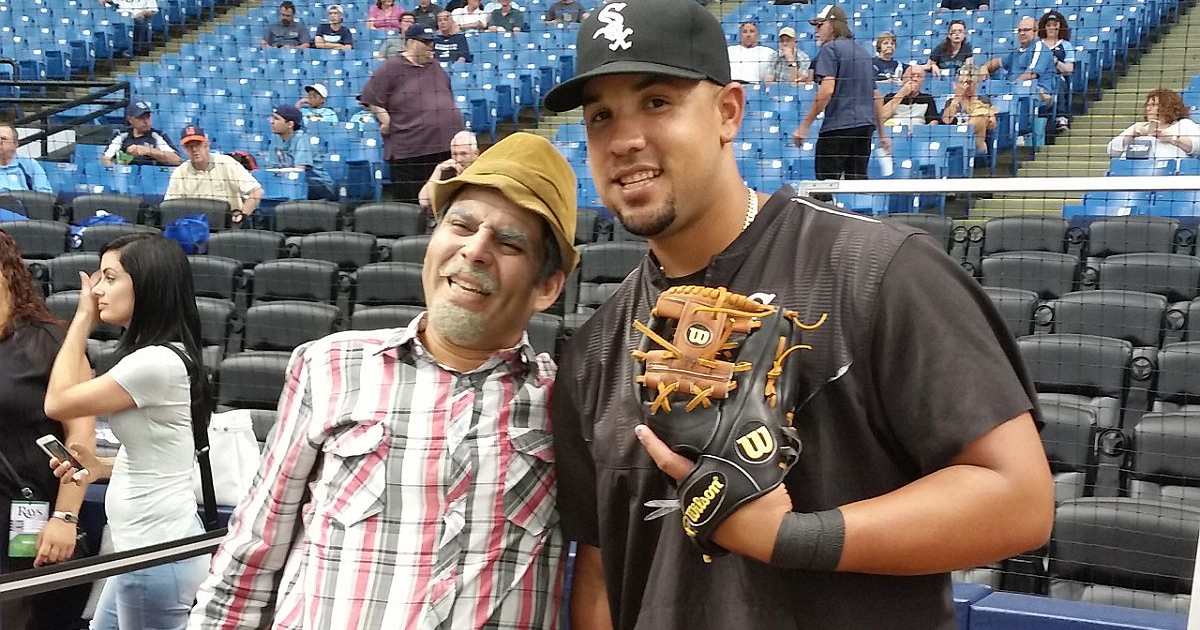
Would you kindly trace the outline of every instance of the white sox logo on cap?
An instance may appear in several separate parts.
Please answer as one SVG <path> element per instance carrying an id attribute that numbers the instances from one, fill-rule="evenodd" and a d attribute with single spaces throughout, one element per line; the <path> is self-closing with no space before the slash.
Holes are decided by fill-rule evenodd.
<path id="1" fill-rule="evenodd" d="M 614 51 L 619 49 L 628 50 L 632 45 L 627 38 L 634 33 L 633 29 L 625 27 L 624 16 L 619 12 L 626 7 L 626 3 L 611 3 L 604 6 L 597 19 L 605 25 L 594 32 L 592 38 L 604 37 L 610 41 L 609 48 Z"/>

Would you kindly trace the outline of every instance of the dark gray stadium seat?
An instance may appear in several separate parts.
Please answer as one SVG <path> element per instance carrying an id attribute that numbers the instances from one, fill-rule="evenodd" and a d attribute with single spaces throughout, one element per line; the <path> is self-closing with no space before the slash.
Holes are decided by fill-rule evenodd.
<path id="1" fill-rule="evenodd" d="M 1122 408 L 1127 380 L 1127 369 L 1133 353 L 1133 346 L 1127 341 L 1105 337 L 1071 334 L 1048 334 L 1028 336 L 1018 339 L 1018 348 L 1039 395 L 1038 400 L 1095 409 L 1098 427 L 1115 428 L 1120 426 Z"/>
<path id="2" fill-rule="evenodd" d="M 233 300 L 240 289 L 244 286 L 241 263 L 231 258 L 207 255 L 193 255 L 188 257 L 192 274 L 195 296 L 201 296 Z"/>
<path id="3" fill-rule="evenodd" d="M 356 306 L 352 313 L 350 321 L 350 328 L 354 330 L 372 330 L 390 328 L 398 328 L 406 326 L 417 316 L 425 310 L 423 306 L 405 305 L 385 305 L 387 306 L 361 307 Z"/>
<path id="4" fill-rule="evenodd" d="M 1053 312 L 1053 331 L 1060 333 L 1104 336 L 1127 340 L 1137 346 L 1158 346 L 1160 342 L 1164 315 L 1168 301 L 1161 295 L 1134 291 L 1097 290 L 1067 293 L 1049 304 Z"/>
<path id="5" fill-rule="evenodd" d="M 149 208 L 140 196 L 110 193 L 80 195 L 74 198 L 71 203 L 72 211 L 76 221 L 81 221 L 101 211 L 120 216 L 132 224 L 145 223 L 145 211 Z"/>
<path id="6" fill-rule="evenodd" d="M 240 261 L 245 268 L 251 268 L 265 261 L 278 259 L 285 256 L 285 235 L 279 232 L 243 229 L 211 234 L 208 248 L 208 255 L 230 258 Z"/>
<path id="7" fill-rule="evenodd" d="M 30 219 L 52 221 L 61 219 L 58 215 L 57 194 L 28 190 L 8 190 L 3 192 L 4 195 L 19 200 L 24 206 L 26 216 Z"/>
<path id="8" fill-rule="evenodd" d="M 204 214 L 208 221 L 210 230 L 221 230 L 228 229 L 231 224 L 231 211 L 228 202 L 219 200 L 192 198 L 164 201 L 159 205 L 156 214 L 156 225 L 164 227 L 172 223 L 182 216 L 197 214 Z"/>
<path id="9" fill-rule="evenodd" d="M 645 238 L 631 233 L 621 224 L 619 220 L 614 220 L 613 225 L 613 241 L 624 242 L 646 242 Z"/>
<path id="10" fill-rule="evenodd" d="M 353 210 L 353 231 L 375 235 L 380 238 L 393 239 L 409 236 L 426 234 L 428 222 L 426 211 L 418 205 L 398 202 L 376 202 L 359 206 Z"/>
<path id="11" fill-rule="evenodd" d="M 597 211 L 589 209 L 580 208 L 577 212 L 577 223 L 574 241 L 576 245 L 591 243 L 598 241 L 598 225 L 599 221 Z"/>
<path id="12" fill-rule="evenodd" d="M 196 303 L 200 320 L 204 363 L 211 370 L 215 370 L 224 356 L 228 341 L 234 327 L 236 307 L 233 302 L 225 299 L 206 297 L 196 297 Z"/>
<path id="13" fill-rule="evenodd" d="M 552 357 L 556 357 L 557 344 L 563 330 L 563 319 L 555 315 L 540 312 L 534 313 L 527 328 L 527 333 L 530 343 L 538 353 L 547 353 Z"/>
<path id="14" fill-rule="evenodd" d="M 407 305 L 420 306 L 424 305 L 424 294 L 421 277 L 422 268 L 419 264 L 400 262 L 384 262 L 365 265 L 358 270 L 356 277 L 354 301 L 357 309 L 359 305 L 368 306 L 391 305 Z"/>
<path id="15" fill-rule="evenodd" d="M 340 269 L 350 271 L 371 263 L 377 256 L 376 236 L 364 233 L 336 231 L 338 232 L 319 232 L 301 237 L 298 242 L 299 254 L 301 258 L 331 261 L 338 265 Z"/>
<path id="16" fill-rule="evenodd" d="M 79 289 L 52 293 L 48 296 L 45 301 L 47 307 L 55 316 L 69 323 L 73 318 L 77 309 L 80 293 Z M 122 330 L 120 327 L 102 322 L 92 331 L 90 338 L 95 340 L 108 341 L 119 339 Z"/>
<path id="17" fill-rule="evenodd" d="M 1072 290 L 1078 261 L 1074 256 L 1063 253 L 1028 251 L 998 253 L 982 258 L 980 282 L 985 286 L 1007 287 L 1032 291 L 1036 293 L 1043 299 L 1053 299 Z"/>
<path id="18" fill-rule="evenodd" d="M 1187 613 L 1198 537 L 1200 533 L 1200 509 L 1130 498 L 1085 498 L 1066 502 L 1057 508 L 1049 564 L 1051 597 L 1179 613 Z"/>
<path id="19" fill-rule="evenodd" d="M 99 254 L 88 252 L 69 252 L 58 256 L 43 263 L 47 271 L 49 289 L 50 293 L 65 291 L 78 291 L 81 287 L 79 275 L 80 270 L 90 275 L 99 269 L 100 259 Z"/>
<path id="20" fill-rule="evenodd" d="M 1015 337 L 1025 336 L 1032 332 L 1033 314 L 1038 301 L 1038 295 L 1032 291 L 1003 287 L 983 287 L 985 292 L 995 305 L 1011 334 Z"/>
<path id="21" fill-rule="evenodd" d="M 244 350 L 289 351 L 303 343 L 324 337 L 334 331 L 339 319 L 339 310 L 333 305 L 288 300 L 254 305 L 248 309 L 245 316 L 242 345 Z"/>
<path id="22" fill-rule="evenodd" d="M 69 226 L 63 223 L 51 221 L 32 220 L 0 222 L 0 230 L 8 234 L 14 241 L 20 249 L 23 258 L 41 260 L 53 258 L 68 251 L 68 244 Z"/>
<path id="23" fill-rule="evenodd" d="M 983 227 L 982 253 L 986 256 L 1004 252 L 1023 251 L 1037 251 L 1065 253 L 1068 222 L 1062 218 L 1044 217 L 1006 217 L 988 220 Z"/>
<path id="24" fill-rule="evenodd" d="M 1110 255 L 1100 263 L 1098 289 L 1117 289 L 1155 293 L 1165 296 L 1170 302 L 1187 301 L 1197 298 L 1200 287 L 1200 257 L 1183 254 L 1150 253 Z"/>
<path id="25" fill-rule="evenodd" d="M 1200 408 L 1192 411 L 1154 412 L 1145 414 L 1134 429 L 1133 447 L 1129 457 L 1129 496 L 1145 500 L 1165 501 L 1200 508 Z"/>
<path id="26" fill-rule="evenodd" d="M 121 224 L 102 224 L 85 228 L 82 232 L 80 250 L 88 252 L 98 252 L 109 242 L 123 235 L 137 233 L 147 233 L 160 234 L 160 231 L 155 228 L 143 225 Z"/>
<path id="27" fill-rule="evenodd" d="M 954 228 L 953 220 L 942 215 L 919 213 L 895 213 L 880 217 L 884 222 L 897 223 L 920 229 L 930 234 L 939 245 L 943 251 L 949 251 L 951 244 L 951 235 Z"/>
<path id="28" fill-rule="evenodd" d="M 1155 389 L 1155 399 L 1152 409 L 1156 411 L 1200 411 L 1200 342 L 1185 342 L 1165 345 L 1158 353 L 1158 374 Z M 1200 426 L 1195 429 L 1200 433 Z"/>
<path id="29" fill-rule="evenodd" d="M 327 261 L 300 259 L 281 259 L 264 262 L 254 267 L 253 302 L 283 299 L 290 300 L 310 300 L 331 303 L 335 302 L 339 277 L 337 264 Z"/>
<path id="30" fill-rule="evenodd" d="M 1169 305 L 1168 309 L 1164 317 L 1164 345 L 1174 342 L 1185 341 L 1200 341 L 1200 298 L 1187 302 L 1182 302 Z"/>
<path id="31" fill-rule="evenodd" d="M 1145 252 L 1166 253 L 1173 253 L 1175 235 L 1179 228 L 1178 220 L 1161 217 L 1139 216 L 1102 218 L 1090 224 L 1088 239 L 1088 257 L 1103 258 L 1114 255 Z"/>
<path id="32" fill-rule="evenodd" d="M 217 404 L 226 407 L 258 409 L 276 409 L 286 378 L 286 370 L 290 356 L 290 352 L 247 352 L 229 356 L 221 362 L 215 380 L 217 387 Z"/>
<path id="33" fill-rule="evenodd" d="M 340 207 L 337 203 L 326 201 L 292 201 L 279 204 L 275 209 L 275 229 L 289 236 L 298 236 L 319 232 L 336 231 L 340 229 Z"/>
<path id="34" fill-rule="evenodd" d="M 596 308 L 615 292 L 627 275 L 641 264 L 648 251 L 648 244 L 643 241 L 613 241 L 579 246 L 580 262 L 576 270 L 568 277 L 563 291 L 564 315 L 564 328 L 567 335 L 582 325 Z"/>
<path id="35" fill-rule="evenodd" d="M 1054 395 L 1039 396 L 1039 406 L 1044 424 L 1040 434 L 1054 480 L 1056 502 L 1093 495 L 1098 473 L 1099 454 L 1095 446 L 1099 424 L 1097 408 L 1091 404 L 1077 404 L 1066 398 Z"/>
<path id="36" fill-rule="evenodd" d="M 425 254 L 430 239 L 430 235 L 418 235 L 399 238 L 392 245 L 390 260 L 392 262 L 402 262 L 419 264 L 423 264 Z"/>

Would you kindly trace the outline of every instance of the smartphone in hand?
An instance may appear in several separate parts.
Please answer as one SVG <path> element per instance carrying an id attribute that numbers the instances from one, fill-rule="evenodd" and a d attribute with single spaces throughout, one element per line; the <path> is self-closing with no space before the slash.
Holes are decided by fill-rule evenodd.
<path id="1" fill-rule="evenodd" d="M 75 458 L 61 441 L 55 435 L 46 435 L 36 440 L 37 445 L 49 456 L 57 459 L 61 462 L 69 462 L 76 471 L 72 476 L 72 481 L 78 481 L 86 477 L 91 473 Z"/>

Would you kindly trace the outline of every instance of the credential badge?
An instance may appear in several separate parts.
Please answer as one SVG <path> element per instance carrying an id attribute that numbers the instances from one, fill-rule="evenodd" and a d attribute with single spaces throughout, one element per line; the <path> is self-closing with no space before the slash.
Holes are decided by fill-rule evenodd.
<path id="1" fill-rule="evenodd" d="M 595 31 L 592 38 L 603 37 L 610 41 L 609 48 L 614 51 L 619 49 L 628 50 L 632 45 L 627 38 L 633 34 L 633 29 L 625 27 L 623 14 L 619 13 L 628 5 L 623 2 L 615 2 L 605 5 L 598 15 L 598 20 L 604 23 L 604 26 Z"/>

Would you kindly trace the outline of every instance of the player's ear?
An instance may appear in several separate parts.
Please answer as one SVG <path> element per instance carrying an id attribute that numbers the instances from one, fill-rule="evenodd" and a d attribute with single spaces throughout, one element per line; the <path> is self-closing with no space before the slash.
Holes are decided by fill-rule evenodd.
<path id="1" fill-rule="evenodd" d="M 723 145 L 733 142 L 741 125 L 745 112 L 745 95 L 743 85 L 739 82 L 735 81 L 719 88 L 716 97 L 716 104 L 720 119 L 720 138 Z"/>

